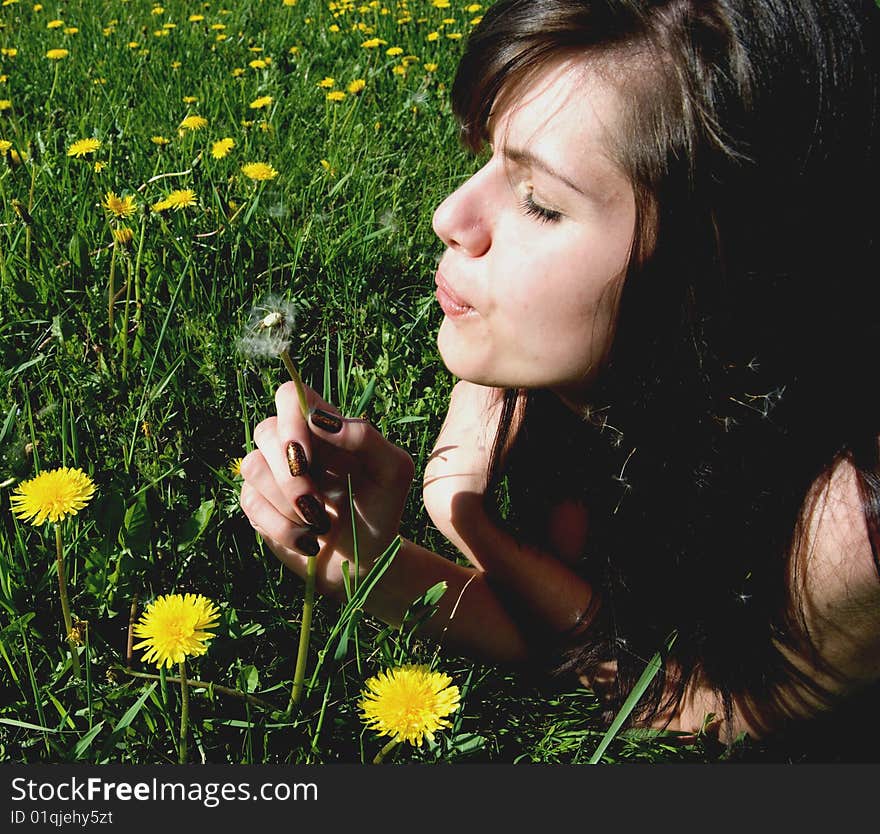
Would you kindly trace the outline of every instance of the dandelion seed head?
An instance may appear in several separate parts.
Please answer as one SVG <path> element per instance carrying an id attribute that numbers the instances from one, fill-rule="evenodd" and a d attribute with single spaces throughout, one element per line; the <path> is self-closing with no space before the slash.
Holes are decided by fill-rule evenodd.
<path id="1" fill-rule="evenodd" d="M 281 353 L 290 349 L 295 321 L 295 309 L 292 303 L 277 295 L 268 295 L 259 301 L 250 312 L 242 335 L 238 340 L 236 346 L 239 353 L 246 358 L 253 359 L 277 358 Z"/>

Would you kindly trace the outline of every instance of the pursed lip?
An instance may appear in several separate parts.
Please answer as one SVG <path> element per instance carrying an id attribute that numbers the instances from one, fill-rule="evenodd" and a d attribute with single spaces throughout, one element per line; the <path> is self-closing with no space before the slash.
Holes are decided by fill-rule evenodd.
<path id="1" fill-rule="evenodd" d="M 449 302 L 456 308 L 458 312 L 464 312 L 474 308 L 466 300 L 461 298 L 450 286 L 440 270 L 438 268 L 435 278 L 435 282 L 438 292 L 438 300 L 440 300 L 442 305 L 444 301 Z M 440 294 L 446 298 L 439 298 Z"/>

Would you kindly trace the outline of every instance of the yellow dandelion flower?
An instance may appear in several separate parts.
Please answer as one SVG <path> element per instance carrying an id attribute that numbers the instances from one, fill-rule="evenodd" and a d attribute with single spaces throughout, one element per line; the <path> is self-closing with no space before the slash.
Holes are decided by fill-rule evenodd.
<path id="1" fill-rule="evenodd" d="M 181 68 L 182 64 L 182 62 L 178 60 L 173 60 L 170 65 L 172 69 L 176 70 Z"/>
<path id="2" fill-rule="evenodd" d="M 245 72 L 244 68 L 239 67 L 235 67 L 231 72 L 232 77 L 241 77 Z"/>
<path id="3" fill-rule="evenodd" d="M 12 142 L 8 140 L 0 140 L 0 154 L 4 154 L 12 148 Z"/>
<path id="4" fill-rule="evenodd" d="M 328 89 L 334 87 L 336 82 L 334 78 L 328 76 L 323 79 L 319 82 L 317 82 L 317 87 Z"/>
<path id="5" fill-rule="evenodd" d="M 249 66 L 254 69 L 263 69 L 268 66 L 265 60 L 261 59 L 255 59 L 249 62 Z"/>
<path id="6" fill-rule="evenodd" d="M 45 53 L 45 57 L 50 60 L 61 60 L 69 56 L 69 50 L 62 48 L 54 48 L 49 50 Z"/>
<path id="7" fill-rule="evenodd" d="M 228 465 L 228 469 L 233 477 L 241 477 L 241 464 L 243 460 L 241 456 L 230 461 Z"/>
<path id="8" fill-rule="evenodd" d="M 297 4 L 297 0 L 283 0 L 283 6 L 286 6 L 291 7 L 296 5 Z"/>
<path id="9" fill-rule="evenodd" d="M 196 196 L 194 191 L 190 189 L 179 189 L 171 192 L 165 199 L 168 207 L 176 211 L 180 211 L 184 208 L 192 206 L 196 204 Z"/>
<path id="10" fill-rule="evenodd" d="M 109 214 L 117 218 L 128 218 L 134 215 L 137 209 L 137 205 L 133 195 L 128 195 L 121 197 L 117 195 L 112 191 L 108 191 L 101 205 Z"/>
<path id="11" fill-rule="evenodd" d="M 204 15 L 200 14 L 191 14 L 188 19 L 189 22 L 201 22 L 205 20 Z"/>
<path id="12" fill-rule="evenodd" d="M 81 158 L 98 150 L 101 146 L 100 140 L 93 138 L 85 138 L 73 142 L 67 150 L 67 156 L 72 157 Z"/>
<path id="13" fill-rule="evenodd" d="M 93 169 L 96 173 L 101 173 L 108 165 L 103 161 L 99 160 L 94 162 Z"/>
<path id="14" fill-rule="evenodd" d="M 46 521 L 56 522 L 60 521 L 84 508 L 92 498 L 96 488 L 94 483 L 88 475 L 78 468 L 61 467 L 53 470 L 41 473 L 29 480 L 21 483 L 12 494 L 10 501 L 12 511 L 17 517 L 38 526 Z"/>
<path id="15" fill-rule="evenodd" d="M 439 40 L 440 35 L 437 31 L 433 31 L 428 34 L 426 40 L 429 42 L 433 42 Z"/>
<path id="16" fill-rule="evenodd" d="M 79 31 L 78 27 L 67 27 L 63 30 L 65 35 L 74 35 L 78 33 Z"/>
<path id="17" fill-rule="evenodd" d="M 340 26 L 336 24 L 333 24 L 328 27 L 328 31 L 332 33 L 337 33 L 341 31 Z"/>
<path id="18" fill-rule="evenodd" d="M 294 55 L 298 54 L 300 50 L 300 46 L 291 46 L 289 50 L 288 51 L 289 54 L 293 54 Z"/>
<path id="19" fill-rule="evenodd" d="M 250 179 L 256 181 L 266 181 L 274 179 L 278 175 L 278 171 L 274 169 L 271 165 L 261 162 L 247 163 L 242 166 L 241 170 L 244 175 Z"/>
<path id="20" fill-rule="evenodd" d="M 387 43 L 388 42 L 377 37 L 375 37 L 365 41 L 361 43 L 361 47 L 367 49 L 376 48 Z"/>
<path id="21" fill-rule="evenodd" d="M 340 102 L 346 97 L 346 93 L 342 91 L 330 91 L 326 96 L 327 100 L 334 102 Z"/>
<path id="22" fill-rule="evenodd" d="M 140 47 L 140 42 L 136 41 L 130 41 L 127 43 L 127 47 L 132 50 L 137 49 Z"/>
<path id="23" fill-rule="evenodd" d="M 385 54 L 390 57 L 394 57 L 403 54 L 403 50 L 400 46 L 391 47 L 387 49 Z"/>
<path id="24" fill-rule="evenodd" d="M 182 102 L 188 104 L 196 103 L 199 99 L 195 96 L 188 95 L 182 97 Z"/>
<path id="25" fill-rule="evenodd" d="M 465 11 L 472 14 L 482 9 L 482 4 L 471 4 L 465 7 Z"/>
<path id="26" fill-rule="evenodd" d="M 350 94 L 354 95 L 358 94 L 363 91 L 366 85 L 365 79 L 354 79 L 348 84 L 346 89 Z"/>
<path id="27" fill-rule="evenodd" d="M 12 108 L 12 104 L 11 100 L 5 99 L 0 99 L 0 112 L 11 109 Z"/>
<path id="28" fill-rule="evenodd" d="M 428 73 L 435 73 L 438 68 L 438 63 L 428 62 L 423 65 L 425 69 Z"/>
<path id="29" fill-rule="evenodd" d="M 215 31 L 220 31 L 225 30 L 226 26 L 225 24 L 219 23 L 215 23 L 210 26 L 210 30 Z"/>
<path id="30" fill-rule="evenodd" d="M 155 135 L 151 137 L 151 142 L 158 146 L 164 146 L 170 144 L 171 140 L 163 136 L 159 135 Z"/>
<path id="31" fill-rule="evenodd" d="M 406 741 L 415 746 L 420 745 L 425 737 L 432 741 L 434 732 L 452 724 L 446 717 L 458 709 L 460 698 L 459 689 L 446 674 L 431 671 L 427 666 L 409 665 L 384 671 L 366 681 L 358 707 L 362 710 L 362 717 L 368 728 L 378 731 L 379 735 L 387 735 L 398 741 Z"/>
<path id="32" fill-rule="evenodd" d="M 63 20 L 58 19 L 54 19 L 47 22 L 46 27 L 48 29 L 54 29 L 61 28 L 64 24 Z"/>
<path id="33" fill-rule="evenodd" d="M 252 101 L 249 105 L 250 109 L 262 109 L 267 107 L 273 103 L 273 97 L 268 95 L 264 95 L 266 96 L 261 96 Z"/>
<path id="34" fill-rule="evenodd" d="M 32 9 L 34 12 L 38 12 L 43 10 L 43 4 L 39 3 L 33 5 Z"/>
<path id="35" fill-rule="evenodd" d="M 165 13 L 165 8 L 160 5 L 155 5 L 151 10 L 151 14 L 156 16 L 161 15 Z"/>
<path id="36" fill-rule="evenodd" d="M 4 74 L 0 74 L 0 83 L 6 83 L 8 80 L 8 75 Z"/>
<path id="37" fill-rule="evenodd" d="M 136 649 L 147 648 L 143 657 L 144 661 L 168 668 L 180 663 L 188 656 L 198 656 L 206 653 L 208 643 L 214 636 L 212 632 L 218 625 L 219 611 L 213 602 L 201 595 L 188 593 L 159 596 L 154 602 L 150 603 L 133 630 L 135 636 L 143 639 L 132 647 Z"/>
<path id="38" fill-rule="evenodd" d="M 24 151 L 19 151 L 15 149 L 10 149 L 8 160 L 12 167 L 15 167 L 27 161 L 28 159 L 28 154 Z"/>
<path id="39" fill-rule="evenodd" d="M 151 205 L 150 207 L 153 212 L 160 213 L 166 210 L 171 207 L 170 203 L 165 199 L 163 199 Z"/>
<path id="40" fill-rule="evenodd" d="M 201 129 L 207 126 L 208 120 L 202 116 L 196 115 L 191 115 L 184 118 L 179 125 L 179 130 L 188 130 L 193 131 Z"/>
<path id="41" fill-rule="evenodd" d="M 470 21 L 471 26 L 477 26 L 483 20 L 482 16 L 477 16 Z"/>
<path id="42" fill-rule="evenodd" d="M 115 244 L 125 247 L 131 243 L 133 239 L 133 232 L 131 228 L 126 226 L 119 226 L 111 230 L 112 237 Z"/>
<path id="43" fill-rule="evenodd" d="M 12 58 L 16 57 L 18 52 L 17 48 L 11 47 L 0 48 L 0 55 L 7 57 Z"/>
<path id="44" fill-rule="evenodd" d="M 227 137 L 216 141 L 212 144 L 211 151 L 212 158 L 221 159 L 227 156 L 232 148 L 235 146 L 234 139 Z"/>

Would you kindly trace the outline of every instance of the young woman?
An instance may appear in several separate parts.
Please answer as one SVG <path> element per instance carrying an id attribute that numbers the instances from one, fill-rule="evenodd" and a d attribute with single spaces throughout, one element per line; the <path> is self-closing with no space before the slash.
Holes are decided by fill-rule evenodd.
<path id="1" fill-rule="evenodd" d="M 444 316 L 437 343 L 447 368 L 460 379 L 423 478 L 423 501 L 434 523 L 466 558 L 467 567 L 406 541 L 367 604 L 377 617 L 397 623 L 412 600 L 443 578 L 450 586 L 430 627 L 450 646 L 496 662 L 534 661 L 577 674 L 617 708 L 652 655 L 674 635 L 667 665 L 640 706 L 639 722 L 685 731 L 713 730 L 727 741 L 743 731 L 758 737 L 815 714 L 880 679 L 880 417 L 871 365 L 880 320 L 873 212 L 865 208 L 877 193 L 879 11 L 872 0 L 499 0 L 473 32 L 453 86 L 453 102 L 468 147 L 492 149 L 488 162 L 437 209 L 432 224 L 446 248 L 434 280 Z M 320 592 L 340 594 L 343 563 L 352 558 L 346 479 L 352 477 L 362 571 L 398 535 L 402 509 L 414 475 L 412 460 L 365 422 L 347 420 L 310 391 L 311 418 L 304 421 L 291 383 L 277 390 L 277 414 L 255 428 L 256 450 L 244 458 L 241 506 L 282 562 L 302 576 L 308 555 L 318 554 Z"/>

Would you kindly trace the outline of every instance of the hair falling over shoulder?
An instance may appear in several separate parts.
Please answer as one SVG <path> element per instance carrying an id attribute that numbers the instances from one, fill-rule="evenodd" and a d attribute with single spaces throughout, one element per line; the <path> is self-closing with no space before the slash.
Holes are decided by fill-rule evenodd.
<path id="1" fill-rule="evenodd" d="M 580 567 L 604 600 L 598 623 L 563 659 L 560 668 L 590 675 L 603 661 L 617 661 L 617 693 L 625 698 L 649 659 L 674 631 L 675 686 L 657 676 L 641 718 L 655 714 L 699 675 L 723 694 L 727 708 L 747 697 L 759 724 L 770 726 L 787 717 L 778 687 L 799 677 L 783 649 L 801 615 L 791 579 L 808 491 L 844 458 L 856 469 L 876 563 L 880 538 L 880 414 L 869 364 L 880 335 L 874 215 L 864 210 L 877 193 L 879 11 L 872 0 L 668 0 L 499 0 L 472 35 L 453 87 L 453 103 L 466 145 L 480 147 L 492 112 L 511 100 L 549 62 L 580 55 L 619 85 L 626 110 L 612 147 L 636 192 L 637 230 L 610 358 L 594 388 L 587 415 L 574 415 L 547 392 L 510 392 L 495 449 L 502 449 L 518 408 L 525 414 L 510 454 L 494 456 L 490 480 L 509 495 L 508 521 L 520 535 L 541 539 L 543 528 L 521 522 L 564 497 L 581 497 L 589 508 L 590 539 Z"/>

